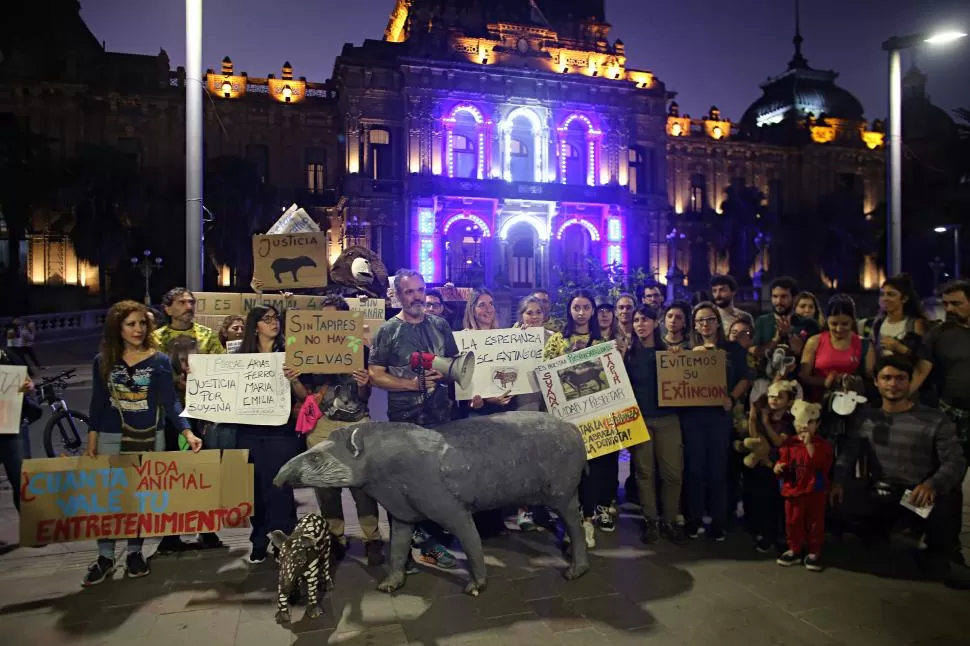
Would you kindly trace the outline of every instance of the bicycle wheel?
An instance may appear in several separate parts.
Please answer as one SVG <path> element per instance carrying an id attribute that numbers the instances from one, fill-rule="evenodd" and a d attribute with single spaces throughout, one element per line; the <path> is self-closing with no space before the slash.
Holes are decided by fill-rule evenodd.
<path id="1" fill-rule="evenodd" d="M 91 429 L 89 417 L 85 414 L 70 410 L 60 410 L 48 420 L 44 430 L 44 446 L 48 457 L 67 457 L 85 455 L 88 433 Z"/>

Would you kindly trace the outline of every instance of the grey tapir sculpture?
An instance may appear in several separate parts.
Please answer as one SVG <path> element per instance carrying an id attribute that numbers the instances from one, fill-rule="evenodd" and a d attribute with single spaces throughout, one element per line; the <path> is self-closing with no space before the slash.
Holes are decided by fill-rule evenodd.
<path id="1" fill-rule="evenodd" d="M 286 463 L 273 481 L 277 486 L 286 482 L 321 487 L 360 487 L 385 507 L 392 519 L 389 575 L 377 588 L 388 593 L 404 586 L 406 565 L 414 523 L 427 519 L 437 522 L 460 540 L 469 560 L 471 580 L 464 591 L 475 596 L 486 588 L 485 562 L 480 538 L 471 515 L 475 512 L 517 505 L 546 505 L 555 510 L 564 521 L 571 542 L 572 562 L 563 575 L 568 579 L 578 578 L 589 569 L 577 491 L 586 462 L 585 444 L 577 428 L 542 412 L 509 412 L 453 422 L 432 430 L 406 423 L 380 422 L 354 424 L 333 433 L 330 438 Z"/>

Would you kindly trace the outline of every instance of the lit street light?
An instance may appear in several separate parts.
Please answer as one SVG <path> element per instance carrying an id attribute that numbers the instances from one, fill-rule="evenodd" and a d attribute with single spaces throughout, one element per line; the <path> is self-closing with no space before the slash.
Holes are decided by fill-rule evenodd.
<path id="1" fill-rule="evenodd" d="M 958 280 L 961 276 L 960 249 L 960 238 L 959 236 L 961 225 L 948 225 L 938 226 L 933 230 L 937 233 L 945 233 L 952 230 L 954 245 L 954 278 Z"/>
<path id="2" fill-rule="evenodd" d="M 145 249 L 143 253 L 144 258 L 133 257 L 130 259 L 131 265 L 135 268 L 140 270 L 144 278 L 145 286 L 144 303 L 149 306 L 151 305 L 150 286 L 150 278 L 153 272 L 161 269 L 163 265 L 163 259 L 160 257 L 151 258 L 152 254 L 151 249 Z"/>
<path id="3" fill-rule="evenodd" d="M 887 271 L 889 275 L 898 275 L 902 270 L 902 198 L 901 194 L 902 172 L 902 87 L 901 50 L 925 44 L 939 45 L 955 41 L 965 37 L 967 33 L 956 31 L 947 31 L 930 34 L 916 34 L 900 37 L 893 37 L 883 43 L 882 48 L 889 53 L 889 114 L 887 186 L 888 216 L 888 256 Z"/>

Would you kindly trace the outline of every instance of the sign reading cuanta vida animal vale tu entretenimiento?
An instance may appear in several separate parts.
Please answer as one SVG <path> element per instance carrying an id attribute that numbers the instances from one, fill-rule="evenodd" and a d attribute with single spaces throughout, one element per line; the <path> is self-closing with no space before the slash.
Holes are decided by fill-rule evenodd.
<path id="1" fill-rule="evenodd" d="M 285 334 L 286 338 L 286 365 L 303 373 L 330 374 L 344 374 L 364 369 L 364 320 L 362 312 L 331 311 L 288 310 L 286 316 Z"/>
<path id="2" fill-rule="evenodd" d="M 326 237 L 326 233 L 308 232 L 277 235 L 259 235 L 253 236 L 254 277 L 262 282 L 264 289 L 313 288 L 326 286 L 329 266 Z"/>

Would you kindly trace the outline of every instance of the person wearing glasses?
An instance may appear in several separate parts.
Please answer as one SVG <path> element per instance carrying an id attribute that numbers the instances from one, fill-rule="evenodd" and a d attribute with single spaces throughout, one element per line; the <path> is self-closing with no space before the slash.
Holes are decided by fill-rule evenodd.
<path id="1" fill-rule="evenodd" d="M 179 416 L 182 411 L 176 392 L 170 358 L 159 351 L 145 305 L 127 299 L 112 306 L 106 316 L 99 353 L 94 360 L 92 391 L 89 412 L 91 423 L 87 447 L 87 456 L 165 451 L 165 419 L 177 429 L 194 453 L 202 449 L 202 442 L 191 430 L 186 419 Z M 101 583 L 116 570 L 115 541 L 111 539 L 98 539 L 98 558 L 89 568 L 81 585 L 88 587 Z M 143 538 L 127 540 L 126 570 L 128 578 L 141 578 L 151 572 L 142 552 Z"/>
<path id="2" fill-rule="evenodd" d="M 433 315 L 444 318 L 447 323 L 449 320 L 449 313 L 445 306 L 442 294 L 439 289 L 431 289 L 426 292 L 426 312 Z M 449 321 L 449 326 L 451 325 Z"/>

